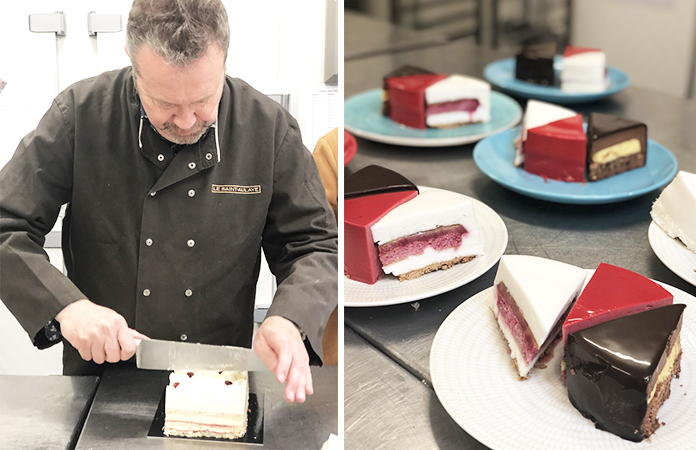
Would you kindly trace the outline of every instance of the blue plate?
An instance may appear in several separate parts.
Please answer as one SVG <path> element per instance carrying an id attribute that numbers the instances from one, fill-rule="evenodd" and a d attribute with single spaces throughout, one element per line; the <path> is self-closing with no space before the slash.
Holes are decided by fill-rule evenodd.
<path id="1" fill-rule="evenodd" d="M 610 84 L 608 89 L 602 92 L 589 94 L 585 93 L 573 93 L 563 92 L 559 86 L 544 86 L 532 84 L 515 78 L 515 58 L 507 58 L 488 64 L 484 70 L 484 78 L 492 84 L 518 97 L 535 99 L 554 103 L 567 104 L 592 102 L 606 98 L 627 88 L 630 84 L 630 78 L 624 71 L 608 66 L 608 72 Z M 555 59 L 554 66 L 556 74 L 558 80 L 562 64 L 562 58 L 559 54 Z"/>
<path id="2" fill-rule="evenodd" d="M 515 153 L 514 140 L 520 133 L 519 127 L 486 138 L 475 145 L 472 158 L 480 170 L 494 181 L 516 192 L 531 197 L 552 202 L 572 204 L 599 204 L 616 202 L 634 198 L 664 186 L 677 175 L 677 160 L 671 152 L 661 145 L 648 139 L 647 165 L 603 180 L 583 183 L 579 182 L 565 182 L 545 179 L 514 166 L 513 161 Z"/>
<path id="3" fill-rule="evenodd" d="M 352 96 L 344 102 L 344 125 L 346 130 L 357 136 L 374 141 L 395 145 L 429 147 L 450 146 L 476 142 L 483 138 L 515 126 L 521 120 L 522 112 L 520 105 L 513 99 L 504 94 L 496 92 L 491 92 L 491 121 L 487 123 L 470 124 L 452 128 L 429 128 L 424 130 L 407 127 L 397 123 L 382 115 L 381 89 L 375 89 Z"/>

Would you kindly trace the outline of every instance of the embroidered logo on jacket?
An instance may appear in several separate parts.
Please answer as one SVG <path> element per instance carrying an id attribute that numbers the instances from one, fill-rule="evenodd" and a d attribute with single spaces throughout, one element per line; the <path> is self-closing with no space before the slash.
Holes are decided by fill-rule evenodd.
<path id="1" fill-rule="evenodd" d="M 212 184 L 212 193 L 237 194 L 261 194 L 261 186 L 259 185 L 246 186 L 238 185 L 224 185 Z"/>

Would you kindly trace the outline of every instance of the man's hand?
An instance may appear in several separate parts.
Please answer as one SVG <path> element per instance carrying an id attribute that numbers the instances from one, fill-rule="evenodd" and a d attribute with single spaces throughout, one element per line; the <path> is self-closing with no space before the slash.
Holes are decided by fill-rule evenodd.
<path id="1" fill-rule="evenodd" d="M 100 365 L 106 361 L 112 363 L 131 358 L 135 354 L 136 348 L 135 339 L 150 339 L 146 336 L 129 328 L 123 316 L 108 308 L 97 305 L 86 299 L 73 302 L 67 306 L 56 315 L 56 320 L 60 323 L 61 331 L 64 338 L 77 349 L 83 359 L 87 361 L 91 360 Z"/>
<path id="2" fill-rule="evenodd" d="M 313 394 L 312 378 L 309 363 L 309 356 L 302 340 L 300 333 L 294 323 L 289 320 L 279 316 L 268 316 L 257 331 L 254 343 L 254 350 L 275 374 L 277 379 L 281 383 L 287 381 L 285 389 L 285 400 L 290 403 L 296 400 L 302 404 L 305 400 L 307 395 Z"/>

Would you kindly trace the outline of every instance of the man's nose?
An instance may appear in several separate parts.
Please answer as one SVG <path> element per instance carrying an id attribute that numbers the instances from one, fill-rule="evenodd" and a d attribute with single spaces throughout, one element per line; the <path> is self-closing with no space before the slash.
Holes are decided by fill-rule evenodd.
<path id="1" fill-rule="evenodd" d="M 183 109 L 174 117 L 174 124 L 178 127 L 183 130 L 188 130 L 193 127 L 196 122 L 196 117 L 193 109 Z"/>

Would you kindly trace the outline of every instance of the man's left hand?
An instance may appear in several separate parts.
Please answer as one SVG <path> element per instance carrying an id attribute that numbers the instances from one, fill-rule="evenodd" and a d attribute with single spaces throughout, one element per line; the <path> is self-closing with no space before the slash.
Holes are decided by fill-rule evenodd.
<path id="1" fill-rule="evenodd" d="M 276 376 L 277 380 L 281 383 L 286 382 L 285 393 L 285 400 L 290 403 L 296 401 L 303 403 L 306 399 L 306 395 L 314 394 L 308 354 L 298 329 L 294 323 L 289 320 L 279 316 L 269 316 L 262 323 L 257 332 L 254 343 L 254 350 Z"/>

